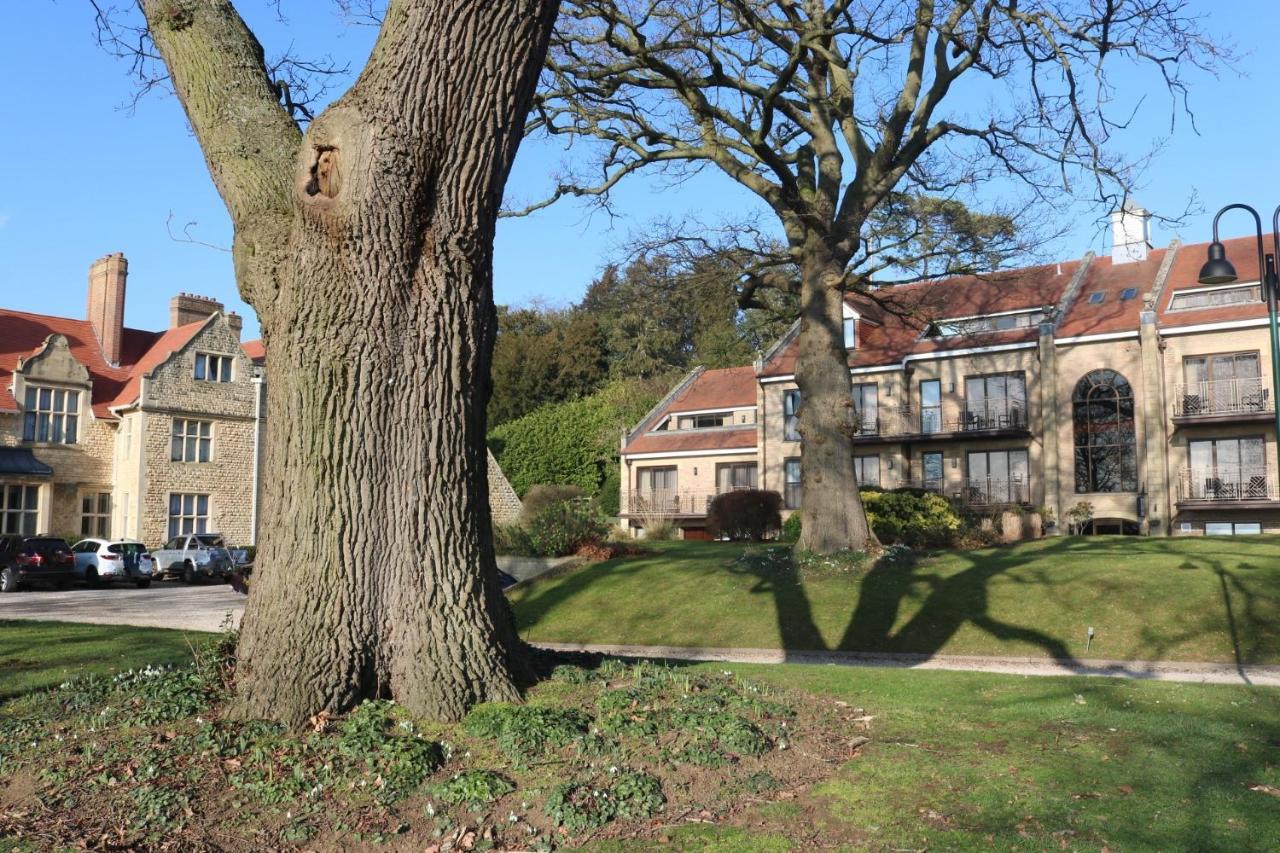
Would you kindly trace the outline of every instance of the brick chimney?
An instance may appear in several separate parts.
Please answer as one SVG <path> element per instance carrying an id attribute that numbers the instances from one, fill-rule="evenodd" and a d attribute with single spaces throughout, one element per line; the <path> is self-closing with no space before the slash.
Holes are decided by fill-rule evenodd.
<path id="1" fill-rule="evenodd" d="M 171 299 L 170 306 L 170 328 L 176 328 L 180 326 L 202 321 L 213 314 L 225 311 L 223 303 L 211 298 L 188 293 L 181 293 Z"/>
<path id="2" fill-rule="evenodd" d="M 128 263 L 122 253 L 116 252 L 105 256 L 93 262 L 89 269 L 88 282 L 87 318 L 92 326 L 105 358 L 112 365 L 120 364 L 123 333 L 123 325 Z"/>
<path id="3" fill-rule="evenodd" d="M 243 319 L 237 312 L 231 311 L 225 314 L 230 329 L 237 340 L 241 340 L 243 325 Z"/>

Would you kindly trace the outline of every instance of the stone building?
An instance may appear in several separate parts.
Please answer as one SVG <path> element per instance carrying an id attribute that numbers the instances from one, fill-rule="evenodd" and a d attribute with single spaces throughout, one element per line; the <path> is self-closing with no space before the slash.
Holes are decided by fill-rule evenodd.
<path id="1" fill-rule="evenodd" d="M 241 343 L 241 319 L 214 299 L 183 293 L 171 299 L 169 328 L 159 332 L 130 329 L 123 324 L 129 263 L 119 252 L 97 260 L 90 268 L 86 320 L 69 319 L 0 309 L 0 532 L 54 534 L 74 540 L 87 535 L 135 538 L 155 547 L 182 531 L 217 531 L 234 544 L 253 544 L 256 539 L 259 462 L 265 412 L 265 352 L 260 341 Z M 491 462 L 490 482 L 495 518 L 506 518 L 519 511 L 519 503 L 496 464 Z"/>
<path id="2" fill-rule="evenodd" d="M 933 490 L 977 508 L 1038 507 L 1064 531 L 1068 512 L 1079 503 L 1092 505 L 1091 532 L 1173 535 L 1280 532 L 1275 411 L 1266 311 L 1252 237 L 1226 241 L 1227 252 L 1241 274 L 1236 284 L 1202 286 L 1196 281 L 1207 245 L 1151 247 L 1146 212 L 1132 209 L 1114 216 L 1112 254 L 995 274 L 881 289 L 873 299 L 852 295 L 846 300 L 844 330 L 859 428 L 851 438 L 861 483 L 885 488 L 912 487 Z M 802 400 L 795 381 L 795 326 L 751 367 L 691 372 L 622 442 L 622 515 L 634 532 L 657 520 L 671 520 L 689 536 L 703 535 L 707 502 L 720 491 L 751 486 L 779 491 L 789 511 L 799 505 L 803 487 Z"/>

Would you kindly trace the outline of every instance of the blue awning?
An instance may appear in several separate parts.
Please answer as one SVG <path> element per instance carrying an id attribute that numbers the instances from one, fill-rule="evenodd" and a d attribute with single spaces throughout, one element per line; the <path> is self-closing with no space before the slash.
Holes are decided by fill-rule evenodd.
<path id="1" fill-rule="evenodd" d="M 40 461 L 27 448 L 0 448 L 0 476 L 7 475 L 29 477 L 51 477 L 54 473 L 52 468 Z"/>

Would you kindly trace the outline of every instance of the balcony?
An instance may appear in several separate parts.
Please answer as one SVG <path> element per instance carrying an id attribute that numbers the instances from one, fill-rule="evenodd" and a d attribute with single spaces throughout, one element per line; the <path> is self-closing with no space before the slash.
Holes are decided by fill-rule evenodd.
<path id="1" fill-rule="evenodd" d="M 945 483 L 941 480 L 913 480 L 904 484 L 908 488 L 917 489 L 936 493 L 967 505 L 978 507 L 1015 504 L 1028 505 L 1032 504 L 1030 484 L 1020 479 L 970 478 L 964 480 L 957 486 Z"/>
<path id="2" fill-rule="evenodd" d="M 1230 469 L 1184 469 L 1179 473 L 1178 506 L 1221 506 L 1226 505 L 1244 508 L 1268 508 L 1280 502 L 1280 490 L 1274 477 L 1263 468 L 1234 468 Z"/>
<path id="3" fill-rule="evenodd" d="M 1270 422 L 1274 415 L 1276 404 L 1260 376 L 1184 384 L 1176 387 L 1173 406 L 1173 420 L 1177 424 L 1239 422 Z"/>
<path id="4" fill-rule="evenodd" d="M 924 441 L 954 439 L 960 437 L 1028 437 L 1030 433 L 1025 399 L 988 399 L 983 401 L 965 403 L 956 417 L 944 419 L 942 407 L 933 406 L 916 409 L 909 407 L 879 407 L 875 410 L 859 413 L 853 438 L 855 445 L 889 441 Z"/>
<path id="5" fill-rule="evenodd" d="M 624 490 L 622 496 L 622 504 L 625 509 L 621 517 L 673 519 L 705 517 L 713 499 L 724 492 L 713 490 Z"/>

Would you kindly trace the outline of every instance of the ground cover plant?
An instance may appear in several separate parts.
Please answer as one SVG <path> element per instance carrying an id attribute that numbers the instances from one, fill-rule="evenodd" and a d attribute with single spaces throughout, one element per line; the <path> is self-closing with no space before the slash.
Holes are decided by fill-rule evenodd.
<path id="1" fill-rule="evenodd" d="M 0 836 L 39 849 L 80 846 L 125 849 L 167 848 L 251 850 L 389 844 L 410 849 L 546 849 L 611 838 L 657 838 L 692 815 L 725 819 L 751 802 L 791 795 L 824 778 L 861 743 L 847 734 L 860 711 L 846 705 L 756 684 L 725 671 L 684 669 L 651 663 L 585 660 L 579 665 L 542 661 L 544 679 L 522 704 L 479 704 L 457 725 L 424 724 L 390 701 L 367 701 L 345 716 L 316 715 L 302 732 L 272 722 L 232 719 L 226 714 L 233 644 L 227 638 L 205 641 L 185 663 L 149 665 L 108 676 L 91 671 L 50 688 L 34 687 L 0 708 Z"/>
<path id="2" fill-rule="evenodd" d="M 828 558 L 797 560 L 787 546 L 693 541 L 647 543 L 651 553 L 593 565 L 523 585 L 511 595 L 522 635 L 530 641 L 959 654 L 1235 662 L 1254 664 L 1280 663 L 1280 537 L 1232 538 L 1057 537 L 976 551 L 916 552 L 914 559 L 859 561 Z"/>
<path id="3" fill-rule="evenodd" d="M 116 627 L 121 642 L 153 650 L 152 668 L 118 678 L 92 666 L 61 688 L 34 687 L 0 705 L 0 837 L 7 851 L 79 846 L 102 849 L 533 849 L 544 848 L 745 850 L 876 849 L 1263 850 L 1280 836 L 1280 690 L 1087 678 L 1024 678 L 976 673 L 709 664 L 681 667 L 590 660 L 545 670 L 525 705 L 484 705 L 458 726 L 423 726 L 389 703 L 371 701 L 344 718 L 317 717 L 303 733 L 288 733 L 275 723 L 228 721 L 219 713 L 223 671 L 215 654 L 172 667 L 152 631 Z M 512 725 L 538 736 L 500 741 Z M 39 628 L 15 624 L 6 639 Z M 640 735 L 653 725 L 661 731 L 655 743 Z M 133 723 L 144 706 L 152 724 Z"/>

